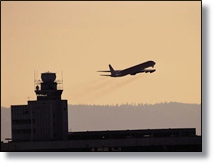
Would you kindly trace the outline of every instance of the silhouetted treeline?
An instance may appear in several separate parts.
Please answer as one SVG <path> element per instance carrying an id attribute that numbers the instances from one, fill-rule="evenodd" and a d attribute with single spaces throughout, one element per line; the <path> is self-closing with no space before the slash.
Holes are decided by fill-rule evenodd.
<path id="1" fill-rule="evenodd" d="M 201 134 L 201 104 L 188 104 L 173 102 L 168 103 L 148 104 L 128 104 L 128 103 L 120 105 L 69 105 L 69 131 L 77 131 L 108 130 L 115 130 L 138 129 L 143 129 L 166 128 L 196 128 L 196 133 Z"/>

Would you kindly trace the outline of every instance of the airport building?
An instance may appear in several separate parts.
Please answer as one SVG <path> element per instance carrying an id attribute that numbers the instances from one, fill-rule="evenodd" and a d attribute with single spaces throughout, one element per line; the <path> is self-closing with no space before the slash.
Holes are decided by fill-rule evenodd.
<path id="1" fill-rule="evenodd" d="M 7 143 L 1 142 L 1 150 L 6 152 L 15 151 L 65 151 L 82 152 L 107 151 L 150 152 L 169 152 L 173 151 L 175 152 L 179 151 L 192 152 L 202 152 L 202 140 L 201 136 L 197 136 L 195 128 L 160 129 L 127 130 L 95 131 L 73 132 L 68 132 L 68 113 L 67 100 L 61 100 L 62 89 L 58 87 L 59 81 L 56 80 L 56 74 L 54 73 L 47 72 L 41 74 L 41 80 L 37 81 L 35 88 L 35 92 L 37 96 L 37 101 L 28 101 L 28 105 L 11 105 L 11 118 L 12 122 L 11 126 L 12 132 L 12 140 Z"/>
<path id="2" fill-rule="evenodd" d="M 27 141 L 23 142 L 17 142 L 1 143 L 1 149 L 6 152 L 13 151 L 11 152 L 20 151 L 46 151 L 69 152 L 202 152 L 202 143 L 201 136 L 196 136 L 194 128 L 187 128 L 181 129 L 168 129 L 134 130 L 105 131 L 96 131 L 74 132 L 69 132 L 69 139 L 66 141 L 35 141 L 31 142 Z"/>
<path id="3" fill-rule="evenodd" d="M 42 73 L 41 77 L 42 81 L 39 81 L 36 86 L 35 91 L 37 97 L 37 101 L 28 101 L 28 105 L 11 105 L 12 135 L 12 142 L 31 141 L 39 141 L 62 140 L 67 140 L 68 136 L 68 117 L 67 100 L 61 100 L 61 95 L 63 90 L 57 90 L 57 82 L 55 82 L 56 74 L 48 72 L 46 73 Z"/>

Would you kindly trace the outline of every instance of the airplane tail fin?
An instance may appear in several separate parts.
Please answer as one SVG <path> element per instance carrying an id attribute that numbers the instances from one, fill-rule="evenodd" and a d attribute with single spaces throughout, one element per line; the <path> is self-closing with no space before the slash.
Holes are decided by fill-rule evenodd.
<path id="1" fill-rule="evenodd" d="M 115 71 L 111 65 L 109 64 L 110 71 L 112 76 L 115 76 Z"/>

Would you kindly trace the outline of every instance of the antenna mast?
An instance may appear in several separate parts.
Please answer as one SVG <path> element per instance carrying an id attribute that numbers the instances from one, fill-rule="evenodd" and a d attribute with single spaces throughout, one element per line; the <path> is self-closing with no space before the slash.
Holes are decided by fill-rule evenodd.
<path id="1" fill-rule="evenodd" d="M 63 88 L 63 71 L 61 71 L 62 81 L 62 90 Z"/>

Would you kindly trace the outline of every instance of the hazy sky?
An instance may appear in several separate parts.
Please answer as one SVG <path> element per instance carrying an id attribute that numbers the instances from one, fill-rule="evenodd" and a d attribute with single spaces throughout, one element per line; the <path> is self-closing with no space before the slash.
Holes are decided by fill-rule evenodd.
<path id="1" fill-rule="evenodd" d="M 183 1 L 161 2 L 156 1 L 152 2 L 68 2 L 7 2 L 3 1 L 1 4 L 1 21 L 2 25 L 1 30 L 1 65 L 1 105 L 7 107 L 11 105 L 26 104 L 28 99 L 35 100 L 36 96 L 34 92 L 34 70 L 38 70 L 38 73 L 49 71 L 57 72 L 61 78 L 61 71 L 63 71 L 63 90 L 62 99 L 68 99 L 68 104 L 99 104 L 144 103 L 154 103 L 174 101 L 188 103 L 201 103 L 201 2 L 197 1 L 187 2 Z M 127 76 L 119 78 L 103 77 L 99 76 L 98 70 L 108 70 L 108 64 L 112 65 L 114 69 L 123 69 L 146 61 L 151 60 L 156 62 L 156 72 L 146 74 L 142 73 L 135 76 Z"/>

